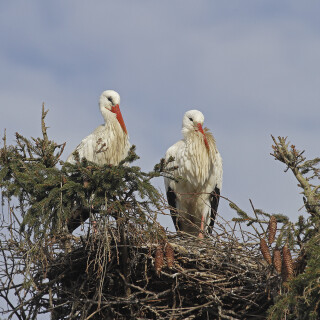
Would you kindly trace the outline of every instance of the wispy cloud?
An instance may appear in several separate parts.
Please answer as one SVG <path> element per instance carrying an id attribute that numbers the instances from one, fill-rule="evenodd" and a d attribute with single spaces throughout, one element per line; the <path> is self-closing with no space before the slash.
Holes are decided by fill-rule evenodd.
<path id="1" fill-rule="evenodd" d="M 320 115 L 318 104 L 320 97 L 320 54 L 319 3 L 308 4 L 297 1 L 267 2 L 247 1 L 163 1 L 159 2 L 139 1 L 96 1 L 92 3 L 81 1 L 56 1 L 51 3 L 38 0 L 28 3 L 21 1 L 1 3 L 0 8 L 0 106 L 1 110 L 0 129 L 7 128 L 10 135 L 15 131 L 35 136 L 40 133 L 39 119 L 41 103 L 45 101 L 50 109 L 48 120 L 51 136 L 59 142 L 68 141 L 67 153 L 72 151 L 76 144 L 102 122 L 98 107 L 98 97 L 104 89 L 114 89 L 120 92 L 122 111 L 133 143 L 137 145 L 141 166 L 148 171 L 163 155 L 168 147 L 180 138 L 182 116 L 187 109 L 199 108 L 206 117 L 205 123 L 215 135 L 224 160 L 224 195 L 249 208 L 248 198 L 267 211 L 281 211 L 294 216 L 302 203 L 295 182 L 288 174 L 283 174 L 281 165 L 273 161 L 269 155 L 271 142 L 270 134 L 289 136 L 297 146 L 306 147 L 314 157 L 319 153 L 318 139 L 320 131 L 317 121 Z M 231 215 L 226 203 L 221 202 L 221 214 Z"/>

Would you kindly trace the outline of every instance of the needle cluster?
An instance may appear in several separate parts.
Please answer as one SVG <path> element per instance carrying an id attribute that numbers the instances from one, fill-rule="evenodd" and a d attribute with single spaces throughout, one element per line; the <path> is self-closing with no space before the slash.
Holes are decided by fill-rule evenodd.
<path id="1" fill-rule="evenodd" d="M 281 162 L 286 166 L 285 172 L 291 171 L 297 180 L 303 195 L 303 209 L 305 213 L 299 217 L 298 221 L 294 224 L 287 216 L 280 214 L 269 214 L 259 209 L 255 209 L 250 200 L 254 215 L 250 215 L 230 201 L 230 205 L 237 213 L 239 217 L 232 220 L 251 228 L 260 239 L 261 247 L 261 254 L 270 266 L 271 273 L 281 274 L 282 288 L 273 305 L 269 310 L 269 319 L 320 319 L 320 292 L 318 284 L 320 280 L 320 259 L 319 251 L 320 239 L 319 235 L 320 227 L 320 187 L 319 183 L 320 175 L 320 158 L 308 160 L 304 157 L 304 151 L 300 151 L 283 137 L 276 139 L 272 136 L 274 142 L 272 155 L 274 159 Z M 264 239 L 268 238 L 268 244 Z"/>
<path id="2" fill-rule="evenodd" d="M 158 216 L 167 214 L 169 208 L 161 194 L 151 183 L 152 178 L 163 176 L 173 178 L 174 167 L 167 171 L 168 163 L 175 159 L 161 160 L 151 172 L 144 172 L 132 163 L 138 158 L 133 147 L 126 158 L 117 166 L 108 165 L 100 166 L 75 156 L 75 164 L 65 163 L 60 159 L 65 145 L 49 140 L 44 120 L 47 113 L 43 107 L 41 120 L 42 138 L 28 139 L 17 133 L 15 145 L 7 145 L 5 135 L 0 154 L 0 183 L 2 202 L 0 225 L 0 294 L 2 313 L 9 319 L 36 319 L 40 314 L 51 315 L 51 319 L 232 319 L 262 318 L 282 319 L 284 315 L 289 319 L 298 319 L 303 313 L 316 320 L 319 313 L 319 258 L 320 254 L 319 219 L 319 187 L 315 183 L 319 177 L 318 166 L 320 159 L 306 160 L 301 152 L 281 138 L 275 141 L 273 156 L 294 173 L 302 189 L 307 216 L 301 216 L 296 224 L 283 214 L 268 214 L 252 205 L 253 215 L 248 214 L 230 200 L 230 205 L 239 215 L 231 221 L 223 221 L 221 216 L 216 223 L 213 235 L 204 239 L 180 234 L 172 234 L 158 224 Z M 285 266 L 287 274 L 285 279 L 282 270 Z"/>

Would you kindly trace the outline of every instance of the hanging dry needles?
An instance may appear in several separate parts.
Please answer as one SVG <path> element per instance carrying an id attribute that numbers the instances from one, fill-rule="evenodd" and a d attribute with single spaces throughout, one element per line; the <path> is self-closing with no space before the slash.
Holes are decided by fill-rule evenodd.
<path id="1" fill-rule="evenodd" d="M 270 246 L 274 241 L 277 229 L 277 221 L 275 217 L 276 216 L 271 216 L 269 221 L 268 230 L 268 242 Z"/>
<path id="2" fill-rule="evenodd" d="M 272 264 L 272 260 L 268 246 L 265 239 L 263 238 L 261 238 L 260 241 L 260 249 L 263 256 L 267 263 L 270 265 Z"/>

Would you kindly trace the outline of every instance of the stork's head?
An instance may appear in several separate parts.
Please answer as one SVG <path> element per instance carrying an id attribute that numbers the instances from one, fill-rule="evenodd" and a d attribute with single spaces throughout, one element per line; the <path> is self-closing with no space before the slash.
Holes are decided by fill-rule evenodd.
<path id="1" fill-rule="evenodd" d="M 190 133 L 194 132 L 198 132 L 202 134 L 203 136 L 203 140 L 207 149 L 209 150 L 209 145 L 206 137 L 202 127 L 203 125 L 204 120 L 204 116 L 201 111 L 195 110 L 191 110 L 186 112 L 183 119 L 182 128 L 183 135 L 186 136 Z"/>
<path id="2" fill-rule="evenodd" d="M 125 126 L 120 109 L 119 104 L 120 106 L 120 96 L 116 91 L 112 90 L 106 90 L 101 94 L 99 102 L 100 110 L 104 118 L 105 122 L 109 121 L 111 117 L 115 117 L 118 121 L 122 128 L 125 133 L 127 134 L 126 126 Z"/>

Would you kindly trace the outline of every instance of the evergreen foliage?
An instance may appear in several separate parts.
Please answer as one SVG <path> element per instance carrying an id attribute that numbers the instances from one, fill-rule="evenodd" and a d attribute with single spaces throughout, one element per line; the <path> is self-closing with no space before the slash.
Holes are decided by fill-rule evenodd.
<path id="1" fill-rule="evenodd" d="M 158 208 L 160 195 L 157 189 L 153 187 L 150 180 L 161 175 L 164 169 L 164 161 L 157 165 L 153 171 L 148 173 L 142 172 L 140 168 L 130 164 L 139 158 L 135 152 L 135 146 L 132 146 L 127 157 L 116 166 L 110 165 L 99 166 L 78 156 L 76 164 L 64 163 L 59 160 L 66 143 L 58 144 L 48 139 L 47 132 L 44 120 L 47 113 L 42 107 L 42 129 L 43 137 L 29 140 L 16 132 L 16 146 L 6 146 L 6 136 L 0 156 L 0 179 L 2 190 L 2 196 L 10 201 L 13 197 L 19 200 L 19 206 L 22 216 L 21 231 L 25 231 L 29 234 L 33 234 L 35 238 L 43 238 L 48 233 L 67 232 L 66 223 L 72 219 L 76 209 L 89 212 L 93 214 L 98 212 L 103 215 L 110 215 L 117 219 L 121 214 L 125 219 L 129 207 L 134 216 L 129 217 L 143 226 L 150 223 L 146 214 L 152 212 L 151 206 Z M 59 163 L 62 167 L 58 167 Z"/>
<path id="2" fill-rule="evenodd" d="M 285 173 L 289 170 L 292 172 L 298 181 L 298 185 L 302 190 L 305 211 L 306 215 L 301 215 L 296 223 L 291 222 L 287 216 L 280 214 L 273 215 L 281 226 L 278 229 L 276 242 L 273 250 L 283 247 L 287 244 L 295 258 L 294 265 L 294 277 L 289 280 L 285 277 L 284 271 L 282 271 L 283 287 L 282 292 L 275 300 L 275 304 L 270 308 L 268 319 L 320 319 L 320 292 L 319 288 L 320 276 L 320 253 L 319 249 L 320 241 L 319 231 L 320 215 L 320 185 L 317 183 L 320 178 L 320 170 L 319 168 L 320 158 L 308 160 L 303 156 L 304 152 L 297 150 L 295 146 L 287 142 L 287 138 L 279 137 L 276 139 L 272 136 L 274 143 L 272 157 L 286 165 Z M 250 215 L 231 202 L 229 206 L 236 211 L 239 217 L 232 220 L 251 226 L 262 240 L 266 236 L 266 231 L 263 225 L 266 225 L 271 215 L 253 207 L 254 217 Z"/>
<path id="3" fill-rule="evenodd" d="M 8 319 L 36 319 L 39 314 L 51 312 L 51 319 L 128 319 L 137 313 L 143 319 L 170 318 L 183 319 L 189 315 L 197 319 L 216 317 L 228 319 L 237 319 L 256 316 L 265 317 L 267 308 L 269 319 L 320 319 L 320 313 L 320 229 L 319 158 L 309 160 L 284 138 L 273 139 L 274 143 L 272 156 L 294 174 L 302 191 L 305 211 L 295 224 L 284 214 L 270 214 L 255 208 L 250 199 L 252 214 L 247 213 L 230 200 L 230 207 L 236 211 L 237 217 L 223 225 L 217 221 L 213 236 L 203 240 L 171 236 L 157 223 L 157 214 L 163 214 L 168 207 L 161 194 L 150 182 L 153 178 L 165 175 L 172 178 L 171 171 L 166 169 L 167 163 L 162 159 L 151 172 L 144 172 L 132 163 L 138 159 L 133 145 L 128 156 L 117 166 L 107 165 L 99 166 L 76 155 L 76 164 L 65 163 L 60 159 L 65 145 L 49 140 L 45 123 L 46 112 L 43 105 L 41 119 L 42 137 L 28 139 L 16 132 L 16 145 L 7 145 L 5 134 L 0 152 L 0 184 L 2 199 L 2 217 L 0 221 L 1 258 L 0 271 L 0 296 L 8 305 L 7 313 Z M 80 236 L 71 233 L 88 219 L 89 223 L 78 232 Z M 263 263 L 259 242 L 264 255 L 268 261 L 268 265 Z M 248 231 L 243 231 L 243 223 Z M 291 254 L 295 260 L 292 265 Z"/>
<path id="4" fill-rule="evenodd" d="M 10 233 L 8 239 L 6 218 L 2 216 L 0 230 L 3 247 L 2 252 L 2 258 L 11 262 L 5 267 L 4 274 L 8 279 L 2 283 L 1 295 L 7 302 L 11 299 L 7 296 L 9 289 L 4 283 L 13 282 L 16 275 L 23 272 L 24 279 L 21 285 L 26 291 L 24 298 L 32 296 L 37 297 L 36 288 L 43 286 L 45 279 L 44 275 L 48 272 L 49 260 L 57 259 L 60 254 L 68 254 L 78 242 L 72 232 L 89 218 L 93 224 L 88 226 L 95 232 L 95 223 L 106 227 L 114 225 L 117 232 L 114 237 L 119 237 L 119 246 L 125 246 L 128 230 L 132 225 L 145 241 L 166 238 L 162 228 L 156 221 L 158 210 L 161 210 L 161 196 L 159 192 L 151 183 L 151 179 L 165 174 L 170 176 L 170 171 L 165 171 L 165 163 L 163 159 L 151 172 L 143 172 L 139 167 L 131 164 L 139 158 L 135 152 L 135 146 L 132 146 L 127 157 L 117 166 L 109 165 L 99 166 L 77 156 L 76 164 L 64 163 L 60 158 L 66 143 L 58 144 L 48 139 L 47 130 L 45 119 L 47 112 L 43 105 L 41 122 L 42 126 L 42 137 L 28 139 L 16 132 L 16 144 L 8 146 L 6 142 L 6 134 L 3 139 L 5 145 L 0 150 L 0 185 L 2 197 L 2 206 L 7 205 L 10 220 L 9 227 Z M 24 318 L 13 306 L 11 316 L 15 315 Z M 125 251 L 122 249 L 122 261 L 127 259 Z M 36 314 L 42 311 L 32 310 Z M 20 295 L 20 289 L 15 294 Z M 21 298 L 21 307 L 23 303 Z"/>

